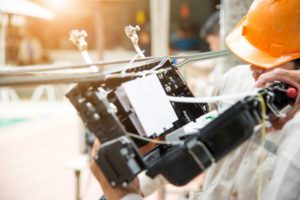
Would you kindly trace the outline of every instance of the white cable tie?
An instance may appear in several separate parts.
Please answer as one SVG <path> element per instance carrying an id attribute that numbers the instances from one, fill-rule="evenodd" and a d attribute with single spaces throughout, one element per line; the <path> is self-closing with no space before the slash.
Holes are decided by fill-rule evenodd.
<path id="1" fill-rule="evenodd" d="M 156 140 L 148 138 L 131 133 L 126 133 L 130 136 L 134 138 L 149 142 L 158 144 L 163 145 L 178 145 L 183 144 L 183 141 L 178 141 L 180 140 L 174 141 L 164 141 Z M 195 154 L 192 150 L 188 149 L 188 152 L 192 157 L 197 164 L 201 169 L 203 171 L 205 171 L 205 168 L 203 164 Z M 201 141 L 197 141 L 197 145 L 199 145 L 205 152 L 211 160 L 213 164 L 215 163 L 215 159 L 206 147 Z"/>
<path id="2" fill-rule="evenodd" d="M 141 58 L 145 58 L 144 51 L 145 53 L 144 49 L 143 52 L 137 44 L 135 45 L 133 45 L 136 51 Z"/>
<path id="3" fill-rule="evenodd" d="M 104 76 L 104 80 L 105 80 L 109 79 L 112 75 L 113 74 L 107 74 Z"/>
<path id="4" fill-rule="evenodd" d="M 188 149 L 188 153 L 189 153 L 200 168 L 202 171 L 205 171 L 205 168 L 203 164 L 198 158 L 192 150 Z"/>
<path id="5" fill-rule="evenodd" d="M 161 67 L 163 64 L 168 58 L 164 58 L 160 61 L 161 62 L 149 71 L 154 71 Z"/>
<path id="6" fill-rule="evenodd" d="M 87 64 L 92 64 L 93 62 L 93 61 L 89 54 L 87 50 L 83 50 L 85 51 L 81 51 L 81 54 L 84 60 Z M 92 66 L 89 66 L 90 70 L 92 71 L 90 72 L 96 73 L 100 71 L 98 67 L 94 65 L 90 65 Z"/>
<path id="7" fill-rule="evenodd" d="M 201 146 L 202 148 L 210 159 L 213 164 L 215 164 L 215 162 L 216 164 L 215 159 L 210 152 L 204 143 L 200 141 L 197 141 L 197 145 Z"/>
<path id="8" fill-rule="evenodd" d="M 126 74 L 126 70 L 130 68 L 134 62 L 140 55 L 139 54 L 135 54 L 135 55 L 125 67 L 122 71 L 121 73 L 122 75 Z"/>

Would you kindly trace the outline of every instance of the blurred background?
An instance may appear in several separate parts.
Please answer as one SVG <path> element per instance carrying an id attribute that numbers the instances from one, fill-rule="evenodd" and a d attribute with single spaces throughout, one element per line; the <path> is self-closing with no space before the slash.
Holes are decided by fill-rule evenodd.
<path id="1" fill-rule="evenodd" d="M 74 29 L 85 30 L 87 34 L 88 51 L 94 61 L 101 61 L 125 59 L 131 59 L 136 53 L 130 41 L 123 30 L 126 25 L 139 25 L 142 30 L 138 32 L 139 38 L 139 45 L 145 52 L 145 56 L 160 56 L 190 54 L 208 51 L 215 51 L 224 48 L 223 39 L 226 33 L 244 14 L 251 2 L 250 0 L 241 2 L 235 0 L 229 1 L 209 0 L 35 0 L 0 0 L 0 67 L 47 66 L 58 66 L 68 64 L 80 64 L 85 62 L 75 45 L 69 41 L 69 32 Z M 6 200 L 23 199 L 98 199 L 102 194 L 101 189 L 88 170 L 88 139 L 85 130 L 70 103 L 65 99 L 64 94 L 74 85 L 70 84 L 57 84 L 10 87 L 0 87 L 0 157 L 1 161 L 0 170 L 0 199 Z M 196 96 L 204 96 L 209 95 L 216 79 L 228 69 L 227 65 L 233 66 L 232 59 L 226 57 L 226 61 L 218 59 L 203 61 L 188 65 L 181 71 Z M 199 189 L 202 178 L 201 176 L 193 183 L 180 189 L 170 186 L 153 195 L 148 199 L 184 199 L 183 191 L 195 190 Z M 231 10 L 225 8 L 236 6 Z"/>
<path id="2" fill-rule="evenodd" d="M 83 29 L 87 31 L 89 48 L 95 59 L 109 59 L 112 54 L 118 51 L 128 52 L 132 51 L 132 47 L 123 30 L 126 25 L 139 25 L 141 28 L 141 45 L 145 46 L 146 54 L 151 55 L 151 32 L 153 28 L 158 29 L 170 30 L 165 33 L 169 39 L 167 54 L 176 51 L 208 51 L 208 46 L 205 40 L 199 36 L 201 28 L 212 13 L 217 10 L 218 0 L 171 0 L 167 6 L 160 3 L 156 3 L 158 8 L 151 8 L 150 0 L 96 0 L 92 1 L 76 0 L 39 0 L 31 1 L 40 6 L 39 16 L 29 17 L 34 14 L 30 9 L 30 4 L 19 4 L 17 0 L 7 1 L 7 4 L 12 4 L 15 10 L 23 11 L 29 16 L 20 16 L 12 14 L 8 14 L 6 34 L 7 38 L 6 45 L 6 63 L 16 65 L 44 63 L 81 61 L 77 54 L 76 48 L 68 39 L 70 30 L 75 29 Z M 35 38 L 40 47 L 39 51 L 41 51 L 32 62 L 26 63 L 20 54 L 23 39 L 30 38 Z M 162 11 L 169 12 L 169 16 L 166 20 L 165 25 L 170 27 L 159 27 L 161 22 L 155 24 L 151 23 L 151 15 L 161 15 L 160 10 L 162 6 L 169 7 Z"/>

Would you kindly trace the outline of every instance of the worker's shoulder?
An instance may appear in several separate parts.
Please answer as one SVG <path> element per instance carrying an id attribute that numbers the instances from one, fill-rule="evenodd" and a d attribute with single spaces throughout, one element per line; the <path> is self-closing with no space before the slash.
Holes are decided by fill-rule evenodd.
<path id="1" fill-rule="evenodd" d="M 249 65 L 243 64 L 245 65 L 238 65 L 234 67 L 233 67 L 229 70 L 226 72 L 225 76 L 229 77 L 231 78 L 232 76 L 237 77 L 245 76 L 248 77 L 252 78 L 252 73 Z"/>
<path id="2" fill-rule="evenodd" d="M 253 85 L 254 83 L 254 81 L 251 70 L 249 65 L 239 65 L 232 68 L 228 71 L 225 73 L 223 81 L 228 84 L 230 85 L 234 84 L 235 85 L 245 85 L 243 84 L 250 85 L 248 84 Z"/>
<path id="3" fill-rule="evenodd" d="M 254 81 L 251 70 L 249 65 L 239 65 L 237 66 L 232 68 L 224 74 L 223 78 L 220 80 L 219 84 L 220 94 L 230 94 L 239 92 L 243 92 L 252 90 L 254 87 Z"/>

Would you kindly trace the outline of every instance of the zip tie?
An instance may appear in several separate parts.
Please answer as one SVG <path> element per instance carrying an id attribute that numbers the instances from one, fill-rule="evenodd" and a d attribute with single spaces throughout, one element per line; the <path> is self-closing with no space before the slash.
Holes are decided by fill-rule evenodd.
<path id="1" fill-rule="evenodd" d="M 213 164 L 215 164 L 215 162 L 216 164 L 215 159 L 210 152 L 203 142 L 199 141 L 198 140 L 197 145 L 201 146 L 207 155 L 210 159 Z"/>
<path id="2" fill-rule="evenodd" d="M 188 153 L 192 156 L 194 160 L 203 172 L 204 170 L 205 172 L 205 168 L 203 164 L 198 158 L 195 154 L 194 152 L 189 149 L 188 148 Z"/>
<path id="3" fill-rule="evenodd" d="M 130 68 L 131 66 L 140 55 L 141 54 L 136 54 L 130 61 L 122 71 L 121 73 L 122 75 L 126 74 L 126 70 Z"/>

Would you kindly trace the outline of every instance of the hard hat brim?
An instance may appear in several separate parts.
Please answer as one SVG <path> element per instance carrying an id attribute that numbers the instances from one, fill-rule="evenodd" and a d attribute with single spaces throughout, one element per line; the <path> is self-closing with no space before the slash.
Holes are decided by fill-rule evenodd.
<path id="1" fill-rule="evenodd" d="M 279 57 L 275 57 L 271 55 L 267 52 L 261 50 L 252 45 L 242 33 L 243 31 L 243 27 L 245 26 L 246 22 L 246 18 L 244 17 L 241 21 L 229 34 L 226 38 L 226 43 L 229 49 L 238 57 L 242 60 L 246 62 L 254 65 L 261 68 L 265 69 L 269 69 L 274 68 L 280 65 L 298 58 L 300 58 L 300 53 L 296 53 L 289 55 L 283 55 Z"/>

